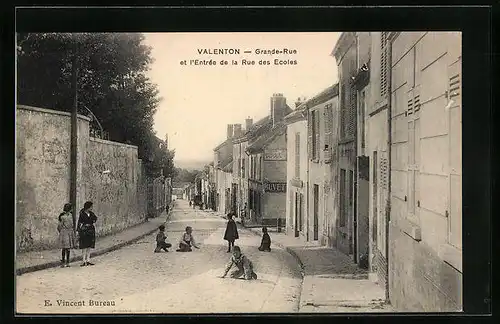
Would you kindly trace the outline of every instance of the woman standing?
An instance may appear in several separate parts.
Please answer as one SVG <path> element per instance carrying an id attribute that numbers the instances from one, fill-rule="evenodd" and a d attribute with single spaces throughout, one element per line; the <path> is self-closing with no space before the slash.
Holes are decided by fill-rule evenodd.
<path id="1" fill-rule="evenodd" d="M 239 238 L 239 237 L 236 224 L 232 217 L 233 217 L 233 213 L 230 213 L 226 216 L 228 217 L 228 221 L 226 229 L 224 236 L 224 240 L 228 240 L 228 248 L 227 253 L 231 252 L 231 246 L 235 247 L 234 246 L 234 244 L 235 240 Z"/>
<path id="2" fill-rule="evenodd" d="M 83 262 L 80 266 L 95 265 L 90 262 L 90 249 L 95 247 L 95 228 L 94 224 L 97 220 L 96 215 L 92 212 L 92 208 L 93 204 L 90 200 L 84 203 L 84 208 L 80 211 L 79 220 L 78 218 L 77 228 L 79 232 L 79 246 L 82 250 L 83 256 Z"/>
<path id="3" fill-rule="evenodd" d="M 72 211 L 73 207 L 71 203 L 66 203 L 63 208 L 63 212 L 59 215 L 58 219 L 59 223 L 58 224 L 57 229 L 59 233 L 59 244 L 62 251 L 61 267 L 69 267 L 70 259 L 70 250 L 76 248 L 74 224 L 72 215 Z"/>

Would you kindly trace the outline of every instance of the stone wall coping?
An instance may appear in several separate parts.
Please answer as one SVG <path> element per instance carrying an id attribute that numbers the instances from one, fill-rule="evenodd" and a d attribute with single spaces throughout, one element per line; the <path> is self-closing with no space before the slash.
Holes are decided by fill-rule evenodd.
<path id="1" fill-rule="evenodd" d="M 106 140 L 93 137 L 90 137 L 90 141 L 98 142 L 99 143 L 112 145 L 128 148 L 138 149 L 138 147 L 137 146 L 123 143 Z"/>
<path id="2" fill-rule="evenodd" d="M 412 238 L 416 241 L 421 241 L 421 230 L 420 226 L 417 225 L 408 220 L 403 218 L 403 219 L 398 220 L 398 225 L 401 230 Z"/>
<path id="3" fill-rule="evenodd" d="M 16 107 L 17 109 L 33 111 L 50 114 L 71 117 L 71 113 L 63 111 L 53 110 L 54 109 L 41 108 L 32 106 L 24 105 L 17 105 Z M 91 118 L 88 117 L 80 114 L 76 116 L 80 119 L 85 120 L 90 122 Z"/>

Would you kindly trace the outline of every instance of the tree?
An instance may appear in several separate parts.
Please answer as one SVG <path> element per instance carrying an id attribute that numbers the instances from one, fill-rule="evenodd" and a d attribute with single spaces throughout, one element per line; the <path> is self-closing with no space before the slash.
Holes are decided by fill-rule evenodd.
<path id="1" fill-rule="evenodd" d="M 158 151 L 158 145 L 153 127 L 153 118 L 161 99 L 156 85 L 151 82 L 145 74 L 153 61 L 150 48 L 143 43 L 144 35 L 136 33 L 81 33 L 77 34 L 59 33 L 30 33 L 26 34 L 18 34 L 17 94 L 19 103 L 29 105 L 70 112 L 73 100 L 73 96 L 71 88 L 72 56 L 77 53 L 79 63 L 78 78 L 78 97 L 79 113 L 88 114 L 86 108 L 92 111 L 109 135 L 111 140 L 138 145 L 139 157 L 145 161 L 152 162 L 154 157 L 159 156 L 154 162 L 164 161 L 167 175 L 173 172 L 173 153 L 164 152 L 163 156 Z"/>

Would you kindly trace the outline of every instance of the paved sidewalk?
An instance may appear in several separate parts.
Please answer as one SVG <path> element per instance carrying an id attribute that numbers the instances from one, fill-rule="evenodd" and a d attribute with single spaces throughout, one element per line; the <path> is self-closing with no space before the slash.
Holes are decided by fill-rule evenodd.
<path id="1" fill-rule="evenodd" d="M 268 231 L 271 237 L 272 244 L 284 249 L 294 256 L 302 267 L 303 275 L 302 290 L 300 299 L 299 312 L 304 313 L 331 313 L 388 312 L 394 312 L 393 308 L 385 302 L 385 292 L 383 287 L 369 280 L 367 271 L 358 267 L 348 256 L 335 249 L 322 246 L 317 242 L 306 242 L 302 239 L 289 236 L 284 233 L 278 233 L 276 228 L 268 226 Z M 238 228 L 243 228 L 257 235 L 262 236 L 262 226 L 254 227 L 241 227 L 239 223 Z M 208 210 L 205 212 L 225 218 L 224 214 Z"/>
<path id="2" fill-rule="evenodd" d="M 385 303 L 385 293 L 384 288 L 368 279 L 368 274 L 366 270 L 361 269 L 352 261 L 350 257 L 332 248 L 321 246 L 317 243 L 305 242 L 301 238 L 290 237 L 283 233 L 277 233 L 275 229 L 269 229 L 273 244 L 283 248 L 296 257 L 303 270 L 303 281 L 300 301 L 299 312 L 303 313 L 362 312 L 393 312 L 391 306 Z M 248 228 L 257 235 L 262 235 L 260 228 Z"/>
<path id="3" fill-rule="evenodd" d="M 149 219 L 147 221 L 126 229 L 120 232 L 102 237 L 96 239 L 96 248 L 92 250 L 91 257 L 98 256 L 118 249 L 124 246 L 131 244 L 156 231 L 160 225 L 165 223 L 172 211 L 176 207 L 171 207 L 168 216 L 165 211 L 158 217 Z M 19 275 L 26 273 L 60 266 L 61 253 L 60 249 L 25 252 L 16 254 L 16 274 Z M 83 260 L 80 250 L 71 250 L 71 262 Z"/>

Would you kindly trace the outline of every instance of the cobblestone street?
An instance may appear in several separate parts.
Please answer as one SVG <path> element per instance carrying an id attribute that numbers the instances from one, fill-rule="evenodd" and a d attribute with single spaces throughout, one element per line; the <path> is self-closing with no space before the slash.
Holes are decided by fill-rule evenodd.
<path id="1" fill-rule="evenodd" d="M 218 278 L 230 256 L 223 238 L 226 223 L 223 219 L 189 207 L 185 201 L 177 201 L 170 220 L 167 224 L 167 241 L 174 245 L 169 252 L 153 253 L 155 245 L 155 234 L 146 237 L 136 243 L 92 259 L 94 266 L 80 267 L 79 262 L 73 263 L 70 268 L 54 268 L 26 274 L 17 277 L 17 312 L 24 313 L 175 313 L 248 312 L 294 312 L 298 310 L 301 282 L 300 269 L 295 259 L 284 250 L 276 248 L 270 253 L 257 251 L 260 237 L 240 229 L 240 239 L 235 242 L 253 262 L 259 279 L 251 281 Z M 201 244 L 201 249 L 188 253 L 175 252 L 175 246 L 186 225 L 192 226 L 195 239 Z M 58 301 L 77 302 L 84 301 L 86 306 L 58 306 Z M 98 302 L 114 302 L 114 306 L 90 306 L 90 300 Z"/>

